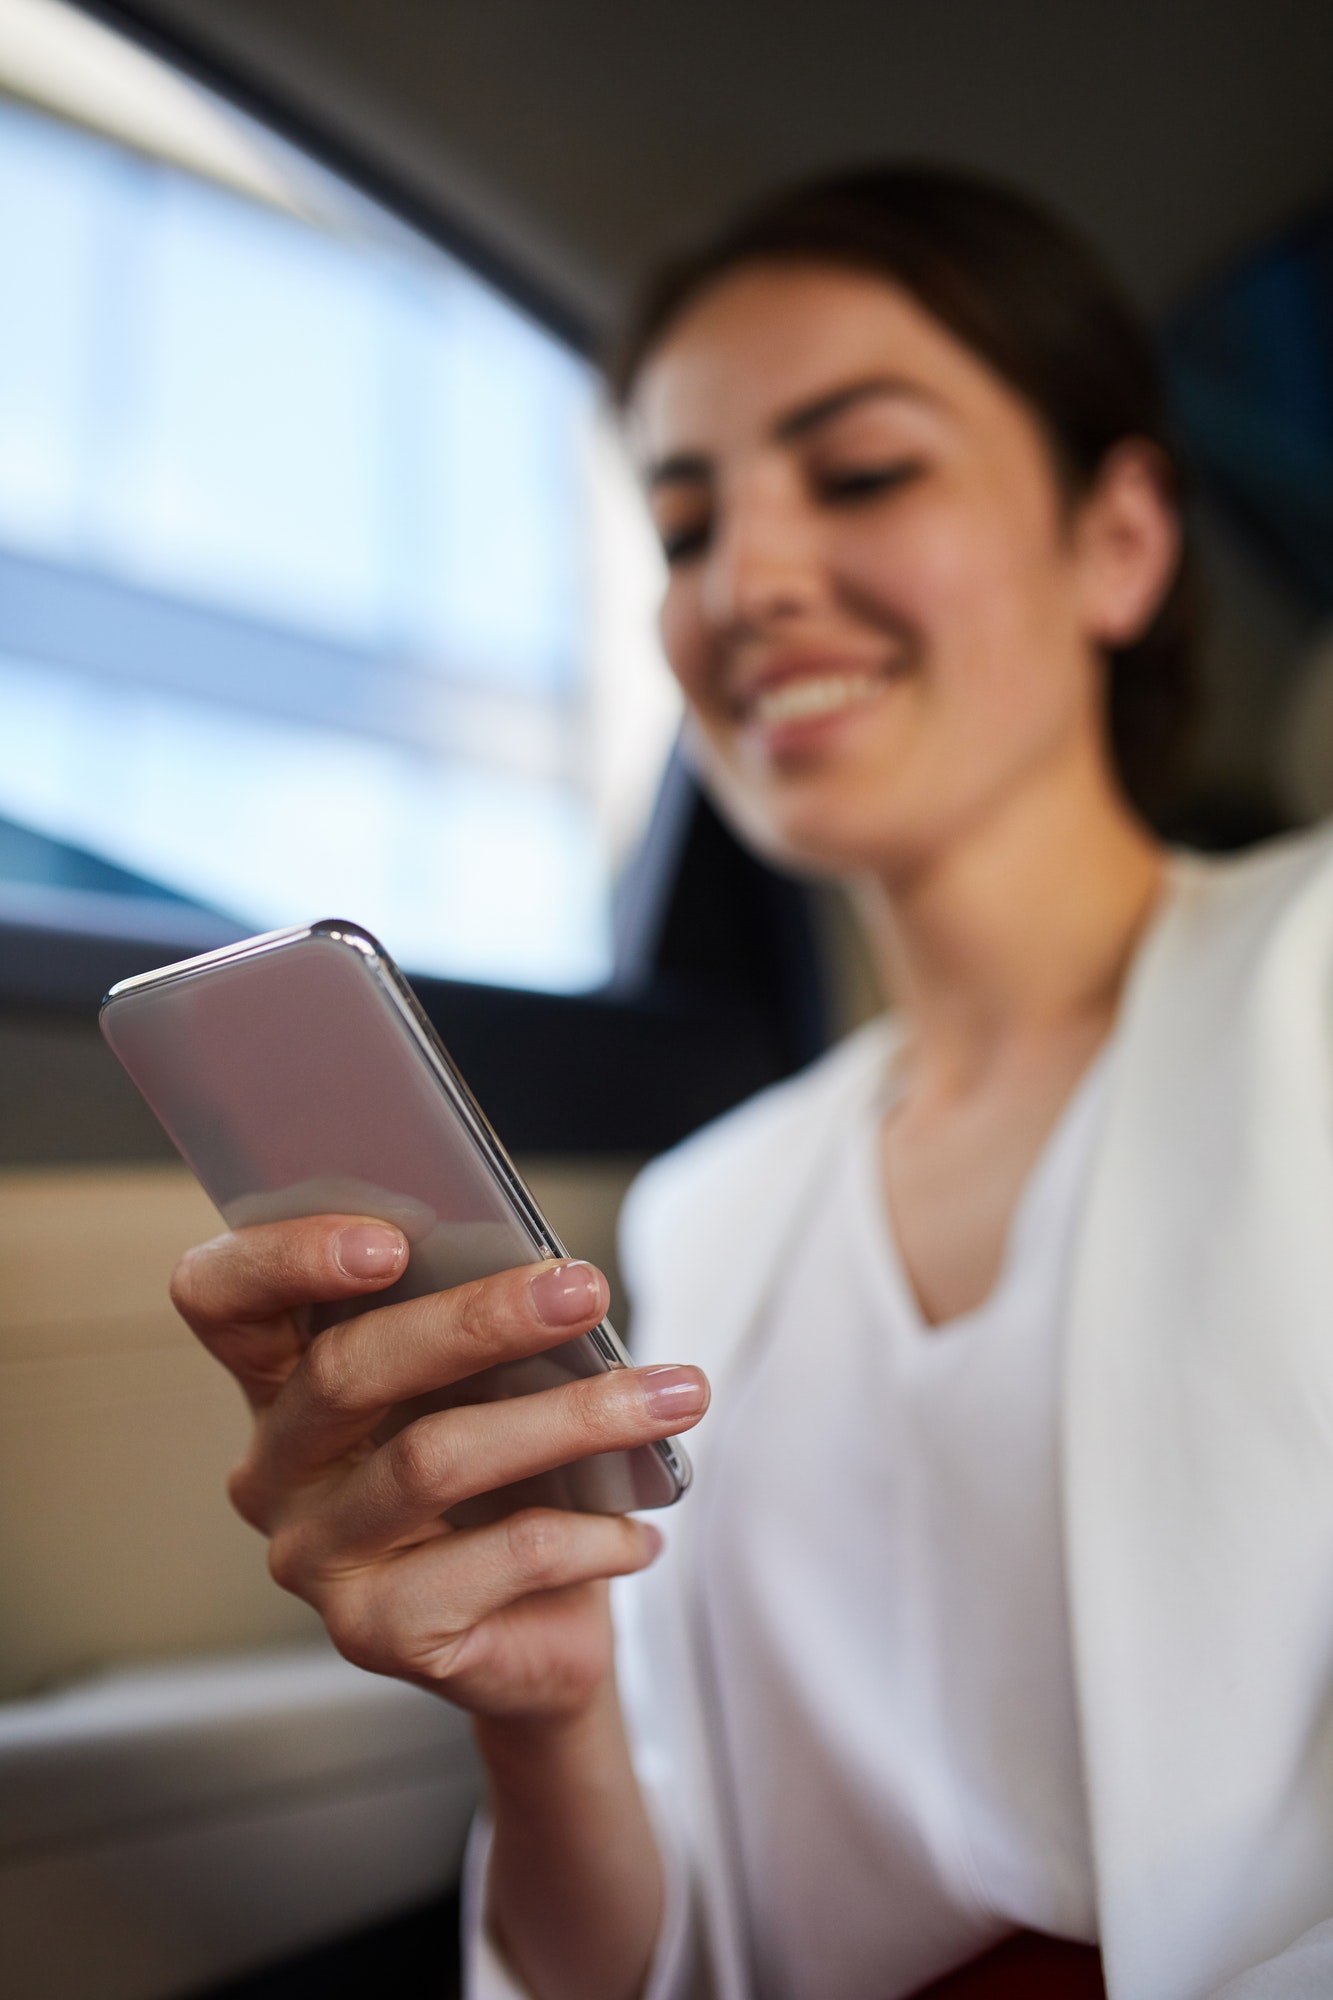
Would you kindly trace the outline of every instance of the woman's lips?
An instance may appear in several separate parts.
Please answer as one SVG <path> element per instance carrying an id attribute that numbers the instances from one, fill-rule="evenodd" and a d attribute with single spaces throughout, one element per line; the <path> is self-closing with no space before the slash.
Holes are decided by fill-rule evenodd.
<path id="1" fill-rule="evenodd" d="M 891 678 L 882 671 L 860 670 L 826 671 L 794 674 L 760 687 L 744 705 L 744 722 L 767 733 L 824 721 L 866 704 L 881 692 Z"/>

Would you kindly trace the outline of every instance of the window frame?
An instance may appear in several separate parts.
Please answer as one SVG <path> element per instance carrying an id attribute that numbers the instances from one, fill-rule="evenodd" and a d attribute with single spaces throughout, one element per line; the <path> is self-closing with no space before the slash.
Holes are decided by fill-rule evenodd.
<path id="1" fill-rule="evenodd" d="M 719 820 L 677 753 L 670 763 L 648 831 L 617 892 L 617 971 L 605 990 L 569 995 L 412 975 L 419 997 L 510 1148 L 523 1153 L 652 1154 L 819 1053 L 828 1039 L 810 891 L 743 851 Z M 594 331 L 576 306 L 514 263 L 467 224 L 424 198 L 295 99 L 125 0 L 77 0 L 85 12 L 138 43 L 302 150 L 458 260 L 584 359 L 595 351 Z M 41 1016 L 91 1026 L 102 995 L 117 980 L 244 934 L 242 927 L 166 900 L 107 896 L 43 910 L 0 911 L 0 1017 Z"/>

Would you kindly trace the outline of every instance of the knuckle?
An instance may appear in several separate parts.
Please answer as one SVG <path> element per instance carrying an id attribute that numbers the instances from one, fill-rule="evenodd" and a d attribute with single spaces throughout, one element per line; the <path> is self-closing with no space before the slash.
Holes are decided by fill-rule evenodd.
<path id="1" fill-rule="evenodd" d="M 590 1449 L 594 1451 L 613 1447 L 621 1442 L 626 1426 L 626 1413 L 621 1395 L 617 1393 L 620 1386 L 614 1375 L 602 1375 L 579 1385 L 577 1391 L 576 1422 Z"/>
<path id="2" fill-rule="evenodd" d="M 560 1516 L 548 1510 L 523 1510 L 510 1517 L 507 1523 L 508 1551 L 511 1565 L 520 1581 L 529 1589 L 549 1588 L 561 1576 L 566 1550 L 566 1528 Z"/>
<path id="3" fill-rule="evenodd" d="M 390 1655 L 392 1651 L 386 1619 L 382 1613 L 376 1616 L 360 1594 L 344 1591 L 333 1597 L 322 1609 L 323 1621 L 335 1648 L 350 1663 L 367 1671 L 391 1671 L 386 1664 L 386 1644 Z"/>
<path id="4" fill-rule="evenodd" d="M 189 1323 L 201 1316 L 203 1303 L 203 1277 L 206 1259 L 211 1245 L 193 1246 L 185 1252 L 176 1263 L 169 1282 L 169 1296 L 176 1311 Z"/>
<path id="5" fill-rule="evenodd" d="M 287 1593 L 300 1597 L 307 1597 L 310 1572 L 306 1539 L 296 1527 L 280 1527 L 271 1536 L 268 1546 L 268 1568 L 273 1581 Z"/>
<path id="6" fill-rule="evenodd" d="M 307 1393 L 319 1412 L 333 1418 L 358 1414 L 360 1401 L 360 1388 L 358 1372 L 343 1340 L 339 1336 L 342 1329 L 333 1327 L 318 1336 L 307 1350 L 302 1363 Z"/>
<path id="7" fill-rule="evenodd" d="M 418 1618 L 406 1615 L 391 1593 L 344 1589 L 321 1607 L 326 1628 L 337 1651 L 352 1664 L 365 1671 L 425 1684 L 444 1680 L 465 1636 L 421 1626 Z"/>
<path id="8" fill-rule="evenodd" d="M 266 1284 L 286 1297 L 326 1290 L 331 1256 L 322 1234 L 315 1234 L 307 1221 L 266 1227 L 262 1242 L 254 1246 L 255 1261 Z"/>
<path id="9" fill-rule="evenodd" d="M 394 1436 L 387 1447 L 394 1483 L 398 1490 L 411 1496 L 432 1497 L 447 1480 L 451 1454 L 442 1427 L 427 1420 L 420 1420 L 406 1426 Z"/>
<path id="10" fill-rule="evenodd" d="M 486 1353 L 493 1344 L 495 1329 L 489 1288 L 486 1280 L 474 1280 L 456 1289 L 453 1294 L 454 1310 L 454 1330 L 460 1342 L 469 1352 Z"/>
<path id="11" fill-rule="evenodd" d="M 265 1523 L 260 1482 L 251 1460 L 247 1458 L 239 1463 L 228 1476 L 226 1483 L 226 1493 L 231 1506 L 246 1524 L 262 1531 Z"/>

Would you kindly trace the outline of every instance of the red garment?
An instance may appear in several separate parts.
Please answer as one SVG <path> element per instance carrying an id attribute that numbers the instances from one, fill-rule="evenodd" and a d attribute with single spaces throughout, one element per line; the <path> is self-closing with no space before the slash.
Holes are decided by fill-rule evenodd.
<path id="1" fill-rule="evenodd" d="M 1096 1948 L 1022 1931 L 982 1957 L 922 1989 L 913 2000 L 1107 2000 L 1100 1953 Z"/>

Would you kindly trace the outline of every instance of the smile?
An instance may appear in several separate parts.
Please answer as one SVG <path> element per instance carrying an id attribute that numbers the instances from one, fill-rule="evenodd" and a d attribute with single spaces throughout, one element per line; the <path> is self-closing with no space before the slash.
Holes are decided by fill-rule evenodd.
<path id="1" fill-rule="evenodd" d="M 749 706 L 749 719 L 762 727 L 772 729 L 807 721 L 820 720 L 864 704 L 880 693 L 886 684 L 886 676 L 877 672 L 823 673 L 790 678 L 756 692 Z"/>

